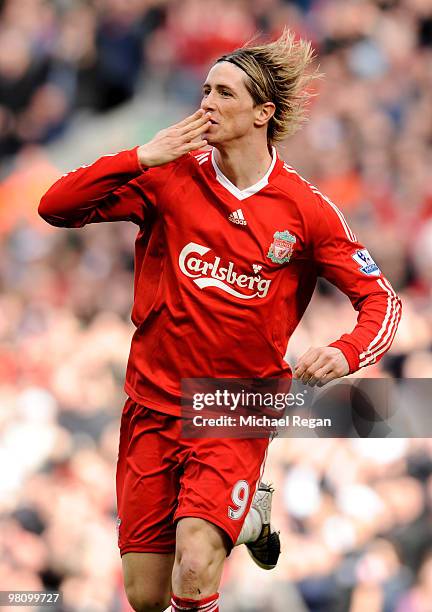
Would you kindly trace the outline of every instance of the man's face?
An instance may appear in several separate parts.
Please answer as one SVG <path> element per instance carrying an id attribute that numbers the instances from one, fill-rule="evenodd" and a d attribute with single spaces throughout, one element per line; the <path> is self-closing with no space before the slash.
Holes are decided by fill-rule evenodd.
<path id="1" fill-rule="evenodd" d="M 203 137 L 212 145 L 221 144 L 243 137 L 253 130 L 257 112 L 251 96 L 247 90 L 244 82 L 246 75 L 240 68 L 228 62 L 219 62 L 212 67 L 203 86 L 203 96 L 200 107 L 210 114 L 210 120 L 212 124 Z"/>

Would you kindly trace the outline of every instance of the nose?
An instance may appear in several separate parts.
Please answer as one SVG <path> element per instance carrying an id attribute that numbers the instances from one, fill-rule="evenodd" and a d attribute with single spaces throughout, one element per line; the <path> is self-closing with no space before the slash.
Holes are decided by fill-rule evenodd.
<path id="1" fill-rule="evenodd" d="M 200 107 L 205 111 L 211 111 L 215 110 L 215 106 L 213 92 L 208 92 L 210 93 L 205 94 L 202 98 Z"/>

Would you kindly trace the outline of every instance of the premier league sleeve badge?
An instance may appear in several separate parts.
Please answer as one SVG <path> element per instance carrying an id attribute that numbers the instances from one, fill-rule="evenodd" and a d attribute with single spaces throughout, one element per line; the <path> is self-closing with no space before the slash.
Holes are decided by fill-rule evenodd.
<path id="1" fill-rule="evenodd" d="M 368 275 L 378 276 L 382 273 L 379 268 L 369 253 L 367 249 L 359 249 L 351 256 L 358 265 L 359 263 L 359 269 L 363 274 Z"/>

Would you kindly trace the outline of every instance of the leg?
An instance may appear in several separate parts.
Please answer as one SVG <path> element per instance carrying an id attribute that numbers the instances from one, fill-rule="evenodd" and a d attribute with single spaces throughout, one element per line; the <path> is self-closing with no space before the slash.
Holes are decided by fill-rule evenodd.
<path id="1" fill-rule="evenodd" d="M 203 519 L 188 517 L 179 520 L 177 527 L 176 549 L 175 560 L 172 578 L 173 593 L 178 597 L 200 600 L 216 593 L 218 589 L 222 573 L 223 565 L 230 545 L 226 536 L 220 528 Z"/>
<path id="2" fill-rule="evenodd" d="M 176 457 L 178 451 L 177 430 L 174 426 L 175 419 L 140 406 L 128 399 L 122 415 L 117 473 L 118 542 L 122 559 L 125 590 L 130 603 L 137 612 L 160 612 L 166 608 L 169 602 L 175 546 L 175 526 L 173 520 L 179 488 L 178 467 Z"/>
<path id="3" fill-rule="evenodd" d="M 123 555 L 122 559 L 124 583 L 126 593 L 129 603 L 136 612 L 161 612 L 166 609 L 169 604 L 171 589 L 171 576 L 174 559 L 174 554 L 140 553 L 136 553 L 130 552 Z"/>
<path id="4" fill-rule="evenodd" d="M 250 506 L 268 444 L 268 440 L 183 439 L 186 456 L 181 483 L 178 507 L 174 517 L 178 522 L 176 541 L 176 556 L 172 580 L 173 590 L 172 606 L 174 611 L 188 612 L 193 609 L 202 612 L 218 612 L 218 588 L 225 558 L 237 539 Z"/>

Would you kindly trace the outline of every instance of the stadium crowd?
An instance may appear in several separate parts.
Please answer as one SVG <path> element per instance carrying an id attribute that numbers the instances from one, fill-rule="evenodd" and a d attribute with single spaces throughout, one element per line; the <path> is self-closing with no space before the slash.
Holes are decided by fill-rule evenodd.
<path id="1" fill-rule="evenodd" d="M 51 165 L 48 147 L 71 138 L 71 122 L 80 116 L 96 117 L 150 92 L 155 103 L 167 97 L 182 106 L 197 107 L 202 79 L 213 58 L 256 35 L 273 36 L 286 24 L 314 43 L 324 76 L 312 104 L 310 122 L 279 149 L 286 160 L 338 204 L 402 298 L 405 311 L 391 353 L 361 376 L 400 378 L 432 378 L 432 189 L 428 174 L 432 163 L 432 5 L 429 0 L 181 0 L 19 0 L 2 0 L 0 8 L 0 152 L 2 156 L 0 206 L 0 590 L 49 589 L 63 591 L 62 612 L 110 612 L 129 610 L 123 591 L 115 528 L 115 466 L 125 366 L 133 328 L 129 318 L 132 298 L 134 225 L 123 223 L 71 231 L 50 228 L 35 215 L 39 196 L 66 168 Z M 267 573 L 256 569 L 243 549 L 234 549 L 222 583 L 222 608 L 228 612 L 432 612 L 432 443 L 430 439 L 290 439 L 272 441 L 266 472 L 275 485 L 274 523 L 280 525 L 283 550 L 277 569 Z M 348 299 L 328 285 L 321 283 L 305 318 L 292 340 L 287 357 L 290 364 L 310 345 L 327 344 L 355 323 L 355 314 Z"/>

